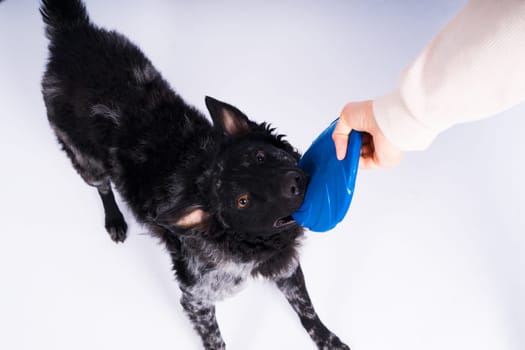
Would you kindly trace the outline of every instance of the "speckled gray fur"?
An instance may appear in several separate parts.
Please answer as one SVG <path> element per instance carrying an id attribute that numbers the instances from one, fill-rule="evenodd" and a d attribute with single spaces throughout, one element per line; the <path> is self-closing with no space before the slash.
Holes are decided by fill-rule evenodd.
<path id="1" fill-rule="evenodd" d="M 215 313 L 215 303 L 239 292 L 253 276 L 273 281 L 286 297 L 304 327 L 319 349 L 332 350 L 349 350 L 347 346 L 323 325 L 315 311 L 307 292 L 298 256 L 303 229 L 291 216 L 302 203 L 306 189 L 306 174 L 298 166 L 300 153 L 267 123 L 256 123 L 234 106 L 207 96 L 204 100 L 212 122 L 175 92 L 137 46 L 117 32 L 105 30 L 92 23 L 81 0 L 42 0 L 41 13 L 46 26 L 50 54 L 42 82 L 42 90 L 49 122 L 59 142 L 84 181 L 98 190 L 105 211 L 105 228 L 115 243 L 126 240 L 127 224 L 115 201 L 112 186 L 117 190 L 137 220 L 166 245 L 181 292 L 181 304 L 207 350 L 224 350 L 226 346 L 220 332 Z M 240 206 L 239 196 L 250 198 L 250 204 Z"/>

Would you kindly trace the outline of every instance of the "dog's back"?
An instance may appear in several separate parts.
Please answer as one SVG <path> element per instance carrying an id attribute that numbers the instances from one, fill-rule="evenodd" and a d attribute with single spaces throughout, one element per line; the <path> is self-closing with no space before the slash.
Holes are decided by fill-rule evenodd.
<path id="1" fill-rule="evenodd" d="M 161 177 L 174 172 L 174 168 L 185 169 L 193 167 L 188 161 L 188 154 L 202 149 L 199 144 L 211 135 L 211 125 L 201 114 L 175 94 L 150 62 L 138 48 L 122 35 L 96 27 L 90 21 L 82 3 L 77 0 L 43 0 L 42 14 L 47 27 L 46 32 L 50 40 L 50 56 L 43 82 L 43 93 L 48 113 L 48 118 L 65 150 L 79 173 L 90 184 L 106 191 L 110 179 L 123 192 L 139 218 L 143 219 L 156 215 L 155 206 L 166 199 L 162 190 Z"/>
<path id="2" fill-rule="evenodd" d="M 322 324 L 311 305 L 297 257 L 298 240 L 304 231 L 290 216 L 300 205 L 304 197 L 306 182 L 305 174 L 297 165 L 300 154 L 267 124 L 257 124 L 232 105 L 210 98 L 205 99 L 213 125 L 199 112 L 187 104 L 172 90 L 140 50 L 120 34 L 100 29 L 90 22 L 83 4 L 78 0 L 43 0 L 41 9 L 50 43 L 50 56 L 43 82 L 43 92 L 49 120 L 59 140 L 75 168 L 87 183 L 97 188 L 105 210 L 105 226 L 114 241 L 121 242 L 126 238 L 127 226 L 113 195 L 111 183 L 115 185 L 137 218 L 163 240 L 170 254 L 182 292 L 181 303 L 201 337 L 206 350 L 225 349 L 216 320 L 214 302 L 238 290 L 249 276 L 259 275 L 273 280 L 294 308 L 305 328 L 320 349 L 349 350 L 346 346 Z"/>

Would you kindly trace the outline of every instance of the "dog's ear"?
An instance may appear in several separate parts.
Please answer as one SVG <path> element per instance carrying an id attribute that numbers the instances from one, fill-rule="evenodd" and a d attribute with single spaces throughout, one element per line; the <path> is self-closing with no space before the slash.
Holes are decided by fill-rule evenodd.
<path id="1" fill-rule="evenodd" d="M 210 214 L 198 206 L 193 206 L 182 210 L 179 208 L 166 210 L 157 216 L 154 221 L 161 226 L 170 229 L 197 229 L 205 231 L 208 229 Z"/>
<path id="2" fill-rule="evenodd" d="M 238 136 L 246 134 L 251 131 L 250 121 L 242 112 L 235 107 L 226 103 L 220 101 L 206 95 L 205 102 L 215 126 L 219 128 L 225 136 Z"/>

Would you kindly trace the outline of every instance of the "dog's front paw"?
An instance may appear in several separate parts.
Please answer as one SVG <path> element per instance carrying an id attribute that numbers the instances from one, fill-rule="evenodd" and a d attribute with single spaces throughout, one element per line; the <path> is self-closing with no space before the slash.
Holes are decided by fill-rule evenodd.
<path id="1" fill-rule="evenodd" d="M 124 216 L 106 217 L 105 223 L 105 227 L 110 236 L 113 241 L 117 243 L 124 242 L 127 236 L 127 225 L 123 217 Z"/>
<path id="2" fill-rule="evenodd" d="M 318 344 L 318 348 L 321 350 L 350 350 L 350 347 L 342 342 L 338 337 L 332 334 L 331 333 L 330 337 L 319 343 Z"/>
<path id="3" fill-rule="evenodd" d="M 210 341 L 206 341 L 204 342 L 204 346 L 205 350 L 226 350 L 226 346 L 222 338 L 215 338 L 217 339 L 213 339 Z"/>

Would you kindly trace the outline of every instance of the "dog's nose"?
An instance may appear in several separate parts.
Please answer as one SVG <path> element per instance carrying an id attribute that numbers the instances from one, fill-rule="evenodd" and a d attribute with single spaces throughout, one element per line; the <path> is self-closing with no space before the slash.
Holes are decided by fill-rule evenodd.
<path id="1" fill-rule="evenodd" d="M 304 194 L 305 180 L 305 176 L 300 172 L 295 170 L 291 170 L 286 172 L 283 178 L 281 190 L 282 194 L 287 198 L 291 198 L 300 196 Z"/>

